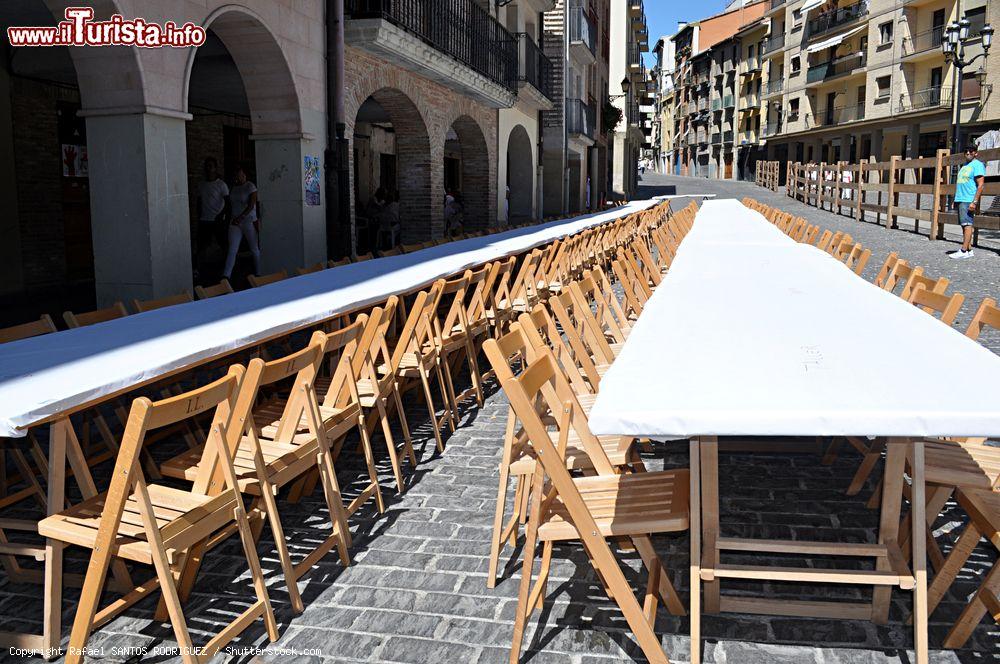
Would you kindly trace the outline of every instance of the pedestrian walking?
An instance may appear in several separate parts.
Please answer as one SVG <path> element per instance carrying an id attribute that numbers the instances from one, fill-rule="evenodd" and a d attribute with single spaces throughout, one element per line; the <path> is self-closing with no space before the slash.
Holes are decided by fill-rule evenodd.
<path id="1" fill-rule="evenodd" d="M 966 164 L 959 170 L 956 180 L 955 205 L 959 222 L 963 235 L 962 245 L 959 250 L 950 254 L 951 259 L 967 259 L 973 257 L 972 243 L 974 227 L 974 214 L 978 212 L 984 185 L 986 170 L 985 165 L 978 158 L 978 149 L 973 144 L 965 148 Z"/>
<path id="2" fill-rule="evenodd" d="M 226 242 L 226 227 L 225 223 L 229 201 L 229 188 L 224 179 L 219 176 L 217 159 L 209 157 L 203 161 L 204 179 L 199 184 L 197 203 L 197 214 L 198 220 L 196 234 L 194 265 L 197 272 L 204 272 L 206 250 L 215 240 L 222 249 Z"/>
<path id="3" fill-rule="evenodd" d="M 249 249 L 253 257 L 255 275 L 260 275 L 260 248 L 257 221 L 257 189 L 254 183 L 248 180 L 246 169 L 242 166 L 236 169 L 234 185 L 230 190 L 230 195 L 233 217 L 228 229 L 228 251 L 223 276 L 230 280 L 241 240 L 245 238 Z"/>

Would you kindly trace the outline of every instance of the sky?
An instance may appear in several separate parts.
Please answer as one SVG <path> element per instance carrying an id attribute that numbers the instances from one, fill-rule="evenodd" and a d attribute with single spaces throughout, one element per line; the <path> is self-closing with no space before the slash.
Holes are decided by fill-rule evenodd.
<path id="1" fill-rule="evenodd" d="M 727 3 L 726 0 L 645 0 L 644 5 L 649 33 L 649 45 L 651 50 L 661 36 L 669 36 L 676 32 L 678 21 L 692 21 L 707 17 L 723 11 Z M 655 57 L 651 52 L 645 54 L 647 67 L 655 65 Z"/>

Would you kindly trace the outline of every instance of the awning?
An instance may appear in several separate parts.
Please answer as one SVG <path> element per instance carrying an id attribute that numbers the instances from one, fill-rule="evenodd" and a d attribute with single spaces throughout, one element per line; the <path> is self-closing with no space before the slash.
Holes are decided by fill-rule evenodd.
<path id="1" fill-rule="evenodd" d="M 799 9 L 802 15 L 805 16 L 810 10 L 815 8 L 825 3 L 826 0 L 806 0 L 803 4 Z"/>
<path id="2" fill-rule="evenodd" d="M 810 54 L 819 51 L 836 46 L 843 42 L 846 38 L 863 30 L 866 30 L 868 26 L 866 25 L 854 29 L 810 46 L 806 49 L 806 53 Z"/>

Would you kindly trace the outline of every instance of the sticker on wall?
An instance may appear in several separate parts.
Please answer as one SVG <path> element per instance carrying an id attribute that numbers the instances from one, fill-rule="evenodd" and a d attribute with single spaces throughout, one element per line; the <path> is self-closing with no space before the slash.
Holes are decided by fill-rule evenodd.
<path id="1" fill-rule="evenodd" d="M 319 157 L 306 155 L 304 158 L 304 181 L 305 201 L 306 205 L 312 206 L 316 206 L 320 205 L 320 163 Z"/>
<path id="2" fill-rule="evenodd" d="M 62 158 L 62 173 L 64 177 L 88 177 L 88 158 L 86 145 L 80 145 L 64 144 L 61 146 Z"/>

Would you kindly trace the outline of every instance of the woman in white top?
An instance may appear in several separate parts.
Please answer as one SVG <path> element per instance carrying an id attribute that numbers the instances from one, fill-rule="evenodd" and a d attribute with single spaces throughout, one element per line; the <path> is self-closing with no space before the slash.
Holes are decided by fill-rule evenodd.
<path id="1" fill-rule="evenodd" d="M 241 240 L 244 236 L 253 256 L 255 274 L 260 275 L 260 248 L 256 226 L 257 216 L 256 208 L 257 204 L 257 189 L 254 184 L 247 179 L 246 171 L 242 166 L 236 170 L 234 186 L 230 190 L 230 198 L 233 217 L 228 230 L 228 251 L 223 276 L 230 280 Z"/>

